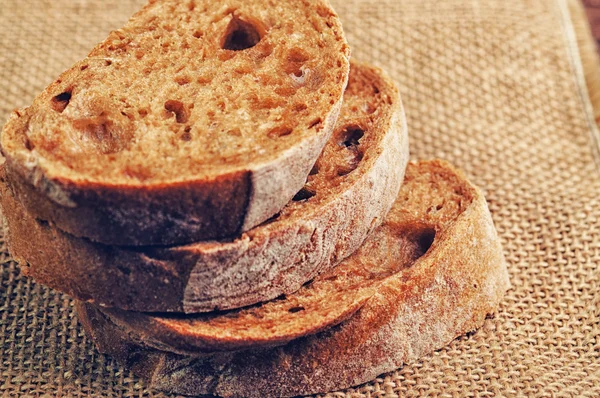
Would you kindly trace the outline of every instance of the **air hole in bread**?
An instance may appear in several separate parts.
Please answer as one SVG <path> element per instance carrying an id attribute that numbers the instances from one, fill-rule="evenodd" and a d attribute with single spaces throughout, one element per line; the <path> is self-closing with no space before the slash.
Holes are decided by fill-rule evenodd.
<path id="1" fill-rule="evenodd" d="M 296 202 L 310 199 L 316 195 L 316 192 L 315 192 L 311 190 L 306 187 L 304 187 L 293 197 L 293 201 L 297 201 Z"/>
<path id="2" fill-rule="evenodd" d="M 421 256 L 427 253 L 427 252 L 431 247 L 435 239 L 436 232 L 433 228 L 425 227 L 417 232 L 417 237 L 416 241 L 418 245 Z"/>
<path id="3" fill-rule="evenodd" d="M 305 309 L 305 308 L 301 306 L 297 306 L 289 309 L 288 310 L 289 313 L 295 313 L 306 310 Z"/>
<path id="4" fill-rule="evenodd" d="M 364 136 L 364 130 L 356 126 L 351 126 L 346 128 L 342 134 L 341 139 L 341 145 L 348 147 L 356 146 L 360 143 L 360 139 Z"/>
<path id="5" fill-rule="evenodd" d="M 183 133 L 180 137 L 181 140 L 186 142 L 191 140 L 192 136 L 191 135 L 191 126 L 186 126 Z"/>
<path id="6" fill-rule="evenodd" d="M 271 138 L 277 138 L 289 135 L 293 132 L 293 129 L 286 126 L 279 126 L 269 131 L 268 136 Z"/>
<path id="7" fill-rule="evenodd" d="M 258 28 L 251 23 L 243 20 L 236 16 L 233 16 L 227 28 L 222 40 L 222 48 L 226 50 L 240 51 L 254 47 L 262 38 Z"/>
<path id="8" fill-rule="evenodd" d="M 57 112 L 62 113 L 66 108 L 69 104 L 70 101 L 72 97 L 72 91 L 71 89 L 59 94 L 52 99 L 51 102 L 51 107 Z"/>
<path id="9" fill-rule="evenodd" d="M 300 48 L 294 47 L 288 51 L 285 61 L 284 70 L 288 75 L 292 75 L 298 78 L 305 78 L 308 73 L 308 70 L 304 68 L 304 64 L 310 59 L 308 55 L 304 50 Z"/>
<path id="10" fill-rule="evenodd" d="M 50 226 L 49 222 L 44 220 L 38 219 L 36 219 L 36 221 L 40 227 L 44 228 L 45 229 L 50 228 Z"/>
<path id="11" fill-rule="evenodd" d="M 319 173 L 319 169 L 318 165 L 315 164 L 311 170 L 309 174 L 310 176 L 315 175 Z"/>
<path id="12" fill-rule="evenodd" d="M 164 106 L 167 111 L 175 115 L 177 123 L 185 123 L 188 121 L 189 117 L 188 113 L 184 105 L 181 101 L 174 100 L 170 100 L 166 102 Z"/>
<path id="13" fill-rule="evenodd" d="M 313 128 L 322 124 L 322 119 L 320 118 L 318 118 L 314 120 L 309 124 L 309 129 Z"/>
<path id="14" fill-rule="evenodd" d="M 354 124 L 345 128 L 337 137 L 340 147 L 345 148 L 346 153 L 344 156 L 344 163 L 337 166 L 337 172 L 338 176 L 345 176 L 349 174 L 357 168 L 363 157 L 363 153 L 359 146 L 361 138 L 364 136 L 364 130 Z"/>
<path id="15" fill-rule="evenodd" d="M 90 65 L 84 65 L 80 67 L 81 72 L 82 71 L 86 70 L 89 66 Z"/>
<path id="16" fill-rule="evenodd" d="M 28 137 L 25 136 L 24 139 L 24 145 L 27 150 L 32 151 L 35 147 L 35 145 L 30 141 Z"/>
<path id="17" fill-rule="evenodd" d="M 188 76 L 179 76 L 175 78 L 176 83 L 181 86 L 189 84 L 191 82 L 191 78 Z"/>
<path id="18" fill-rule="evenodd" d="M 427 210 L 427 213 L 433 213 L 439 211 L 443 208 L 443 204 L 438 204 L 434 206 L 430 206 Z"/>
<path id="19" fill-rule="evenodd" d="M 203 33 L 197 30 L 193 33 L 193 37 L 198 39 L 202 37 L 203 35 Z"/>
<path id="20" fill-rule="evenodd" d="M 124 116 L 133 121 L 134 120 L 134 116 L 131 114 L 127 113 L 123 111 L 119 112 Z"/>
<path id="21" fill-rule="evenodd" d="M 302 112 L 306 110 L 308 108 L 306 104 L 302 103 L 300 103 L 295 105 L 294 106 L 294 111 L 297 112 Z M 312 126 L 313 125 L 309 126 L 312 127 Z"/>

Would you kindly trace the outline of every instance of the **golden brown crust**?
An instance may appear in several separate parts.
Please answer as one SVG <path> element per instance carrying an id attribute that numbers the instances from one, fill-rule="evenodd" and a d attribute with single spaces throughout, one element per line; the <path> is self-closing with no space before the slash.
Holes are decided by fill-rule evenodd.
<path id="1" fill-rule="evenodd" d="M 240 307 L 271 299 L 297 290 L 308 280 L 332 267 L 357 249 L 370 231 L 380 224 L 394 201 L 403 177 L 408 155 L 408 139 L 402 106 L 395 85 L 379 69 L 353 63 L 346 99 L 336 130 L 309 178 L 303 193 L 285 207 L 277 219 L 255 228 L 233 241 L 207 242 L 164 248 L 126 248 L 93 243 L 85 239 L 76 238 L 29 216 L 13 197 L 12 192 L 3 187 L 2 203 L 9 225 L 8 233 L 11 251 L 28 273 L 38 281 L 65 292 L 79 299 L 106 306 L 139 311 L 172 311 L 199 312 Z"/>
<path id="2" fill-rule="evenodd" d="M 302 186 L 335 125 L 349 71 L 349 50 L 338 18 L 326 0 L 298 0 L 302 3 L 287 6 L 277 1 L 267 7 L 260 1 L 159 0 L 150 2 L 121 29 L 113 33 L 36 98 L 31 107 L 14 112 L 2 133 L 2 152 L 6 158 L 7 177 L 16 195 L 31 213 L 72 234 L 108 244 L 133 245 L 155 245 L 178 244 L 239 234 L 261 223 L 280 210 Z"/>
<path id="3" fill-rule="evenodd" d="M 184 394 L 212 394 L 229 397 L 234 396 L 267 397 L 304 395 L 344 388 L 364 382 L 447 344 L 453 339 L 480 326 L 487 315 L 495 311 L 509 285 L 508 275 L 500 243 L 481 191 L 469 184 L 462 175 L 445 162 L 433 161 L 408 165 L 405 188 L 410 188 L 411 198 L 399 195 L 397 204 L 415 203 L 415 207 L 422 209 L 420 223 L 427 225 L 432 217 L 446 219 L 443 230 L 437 231 L 430 251 L 411 266 L 386 279 L 367 303 L 351 319 L 325 331 L 293 341 L 286 345 L 269 349 L 219 353 L 195 357 L 187 357 L 151 348 L 123 323 L 116 325 L 98 309 L 88 304 L 78 304 L 78 313 L 82 322 L 101 352 L 114 355 L 160 390 Z M 443 179 L 442 189 L 449 190 L 446 195 L 430 196 Z M 458 218 L 449 216 L 458 211 Z"/>

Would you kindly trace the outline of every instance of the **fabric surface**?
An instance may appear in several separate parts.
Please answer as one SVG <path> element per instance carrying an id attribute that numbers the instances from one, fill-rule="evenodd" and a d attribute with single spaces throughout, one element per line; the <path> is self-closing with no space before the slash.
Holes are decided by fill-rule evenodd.
<path id="1" fill-rule="evenodd" d="M 454 341 L 451 345 L 355 389 L 326 395 L 330 397 L 442 396 L 447 397 L 535 396 L 600 396 L 600 171 L 597 161 L 599 135 L 587 93 L 576 37 L 566 0 L 338 0 L 333 3 L 342 18 L 355 58 L 384 67 L 399 84 L 407 112 L 413 159 L 441 157 L 463 168 L 473 181 L 484 189 L 504 248 L 513 285 L 495 318 L 488 320 L 479 331 Z M 69 396 L 124 397 L 161 396 L 108 357 L 98 354 L 75 320 L 72 299 L 24 278 L 3 245 L 1 249 L 0 306 L 0 393 L 4 396 Z M 0 0 L 0 118 L 4 121 L 12 108 L 28 105 L 36 94 L 113 29 L 121 26 L 144 0 Z M 584 29 L 582 41 L 592 41 L 588 31 Z M 585 18 L 579 7 L 576 18 Z"/>

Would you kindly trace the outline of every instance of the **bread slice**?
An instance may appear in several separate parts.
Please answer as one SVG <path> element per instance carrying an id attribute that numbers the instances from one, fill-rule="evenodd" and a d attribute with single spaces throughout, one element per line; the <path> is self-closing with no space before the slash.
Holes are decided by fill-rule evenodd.
<path id="1" fill-rule="evenodd" d="M 385 222 L 365 243 L 363 249 L 340 265 L 355 261 L 355 271 L 362 265 L 364 276 L 351 283 L 339 285 L 337 280 L 321 281 L 341 287 L 336 295 L 334 287 L 316 300 L 324 308 L 353 306 L 347 295 L 355 296 L 354 291 L 376 281 L 371 297 L 346 321 L 315 334 L 308 335 L 277 347 L 203 354 L 199 351 L 185 356 L 153 348 L 148 343 L 148 337 L 163 339 L 152 328 L 140 333 L 136 319 L 132 323 L 89 304 L 77 303 L 78 315 L 88 335 L 102 352 L 115 356 L 158 389 L 181 394 L 213 394 L 223 396 L 271 397 L 304 395 L 344 388 L 365 382 L 446 344 L 456 337 L 480 327 L 487 315 L 495 311 L 510 283 L 500 243 L 482 193 L 449 164 L 441 161 L 409 163 L 406 179 L 396 202 Z M 170 333 L 178 333 L 182 341 L 189 341 L 190 323 L 184 320 L 171 320 Z M 229 327 L 229 315 L 221 315 L 222 323 L 214 326 L 215 332 L 236 334 L 240 331 Z M 271 321 L 276 329 L 283 322 L 293 322 L 283 306 L 279 318 L 274 313 Z M 291 313 L 301 320 L 306 311 L 319 311 L 318 305 Z M 292 326 L 300 331 L 305 325 L 300 321 Z M 254 322 L 262 323 L 258 316 Z"/>
<path id="2" fill-rule="evenodd" d="M 408 159 L 408 139 L 404 114 L 396 87 L 381 70 L 353 62 L 343 108 L 334 134 L 314 167 L 306 185 L 276 218 L 233 240 L 207 242 L 164 248 L 130 248 L 102 245 L 72 236 L 28 215 L 5 186 L 0 187 L 2 206 L 8 222 L 8 239 L 11 252 L 27 273 L 38 281 L 85 301 L 92 301 L 99 305 L 139 311 L 173 311 L 194 312 L 236 308 L 267 300 L 298 290 L 302 284 L 328 269 L 355 251 L 369 233 L 382 222 L 397 195 Z"/>
<path id="3" fill-rule="evenodd" d="M 272 217 L 302 188 L 306 178 L 333 130 L 349 73 L 349 51 L 339 19 L 326 0 L 275 1 L 243 0 L 152 0 L 121 29 L 113 32 L 86 57 L 64 73 L 35 99 L 29 108 L 14 111 L 2 133 L 1 148 L 6 160 L 8 180 L 20 201 L 37 218 L 49 221 L 66 232 L 108 244 L 129 245 L 168 245 L 236 235 Z"/>

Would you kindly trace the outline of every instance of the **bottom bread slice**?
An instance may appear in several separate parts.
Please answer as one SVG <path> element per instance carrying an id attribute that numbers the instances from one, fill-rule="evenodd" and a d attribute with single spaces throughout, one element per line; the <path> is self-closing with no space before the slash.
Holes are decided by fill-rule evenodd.
<path id="1" fill-rule="evenodd" d="M 392 235 L 400 232 L 393 225 L 393 214 L 407 210 L 417 218 L 413 222 L 414 228 L 425 229 L 442 213 L 454 214 L 442 228 L 432 229 L 434 233 L 422 245 L 430 248 L 413 264 L 384 279 L 374 293 L 354 315 L 345 321 L 324 331 L 297 339 L 281 346 L 210 354 L 182 355 L 151 347 L 144 340 L 144 335 L 122 321 L 114 323 L 109 316 L 93 305 L 77 303 L 78 316 L 87 333 L 101 352 L 114 356 L 157 389 L 169 392 L 190 395 L 210 394 L 222 396 L 271 397 L 305 395 L 350 387 L 370 380 L 405 363 L 444 346 L 457 337 L 481 326 L 486 316 L 494 312 L 510 283 L 500 243 L 483 195 L 449 164 L 441 161 L 410 163 L 406 173 L 406 179 L 390 215 L 380 228 Z M 365 244 L 372 244 L 374 264 L 365 263 L 365 269 L 377 270 L 377 259 L 400 254 L 398 248 L 389 246 L 394 239 L 385 240 L 376 230 L 377 242 L 370 237 Z"/>

